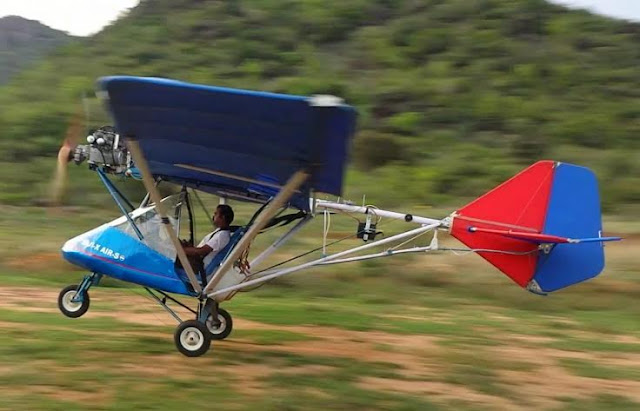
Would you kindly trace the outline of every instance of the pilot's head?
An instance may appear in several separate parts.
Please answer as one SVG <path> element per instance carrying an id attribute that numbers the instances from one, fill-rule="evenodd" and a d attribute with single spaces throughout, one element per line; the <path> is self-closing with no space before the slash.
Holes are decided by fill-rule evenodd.
<path id="1" fill-rule="evenodd" d="M 227 228 L 233 221 L 234 217 L 234 213 L 231 207 L 225 204 L 222 204 L 217 206 L 216 210 L 212 219 L 215 226 L 219 228 Z"/>

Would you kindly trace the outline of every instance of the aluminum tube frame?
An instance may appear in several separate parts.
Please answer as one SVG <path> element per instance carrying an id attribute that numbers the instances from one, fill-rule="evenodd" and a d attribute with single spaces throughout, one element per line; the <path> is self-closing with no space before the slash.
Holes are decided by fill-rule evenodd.
<path id="1" fill-rule="evenodd" d="M 308 178 L 310 174 L 303 170 L 299 170 L 292 175 L 284 186 L 267 206 L 257 217 L 249 229 L 238 243 L 224 260 L 214 274 L 202 293 L 206 295 L 212 291 L 215 286 L 219 283 L 225 273 L 232 268 L 234 263 L 251 243 L 257 235 L 289 200 Z"/>
<path id="2" fill-rule="evenodd" d="M 332 210 L 344 211 L 354 213 L 371 214 L 383 217 L 401 220 L 412 223 L 425 225 L 429 225 L 437 223 L 444 226 L 443 221 L 425 217 L 416 216 L 376 208 L 372 207 L 349 205 L 323 200 L 316 200 L 316 207 Z"/>
<path id="3" fill-rule="evenodd" d="M 292 236 L 310 221 L 314 218 L 312 214 L 308 214 L 292 228 L 287 232 L 277 239 L 272 245 L 267 248 L 259 255 L 250 262 L 249 266 L 254 267 L 258 265 L 265 259 L 281 246 L 285 244 Z M 230 294 L 225 300 L 230 300 L 238 292 L 236 291 Z"/>
<path id="4" fill-rule="evenodd" d="M 104 172 L 98 168 L 96 170 L 99 177 L 102 183 L 103 183 L 114 200 L 122 213 L 126 218 L 134 231 L 140 240 L 145 239 L 137 226 L 131 217 L 129 212 L 124 208 L 124 206 L 118 198 L 119 195 L 123 201 L 124 199 L 131 208 L 134 208 L 128 201 L 117 189 L 113 184 L 106 176 Z"/>
<path id="5" fill-rule="evenodd" d="M 433 224 L 421 227 L 380 240 L 351 249 L 347 250 L 331 255 L 303 264 L 305 267 L 315 265 L 321 262 L 333 260 L 343 256 L 355 253 L 399 240 L 409 237 L 415 236 L 438 228 L 441 222 L 438 222 Z M 276 271 L 267 271 L 258 277 L 258 279 L 280 271 L 280 270 Z M 302 266 L 290 267 L 293 268 L 300 267 Z M 288 269 L 284 269 L 281 271 L 285 271 Z"/>
<path id="6" fill-rule="evenodd" d="M 267 258 L 280 247 L 286 243 L 289 239 L 309 222 L 313 219 L 312 215 L 307 215 L 300 221 L 293 226 L 289 231 L 285 233 L 280 237 L 271 245 L 263 251 L 256 257 L 250 262 L 250 266 L 254 267 L 260 264 L 263 260 Z"/>
<path id="7" fill-rule="evenodd" d="M 138 207 L 139 208 L 147 207 L 148 206 L 151 199 L 150 195 L 147 191 L 147 193 L 143 199 Z M 155 187 L 157 187 L 162 181 L 162 179 L 161 178 L 157 178 L 155 181 Z"/>
<path id="8" fill-rule="evenodd" d="M 175 231 L 165 211 L 164 206 L 161 201 L 161 197 L 154 180 L 143 153 L 137 141 L 134 136 L 128 137 L 127 145 L 132 156 L 136 164 L 142 175 L 143 183 L 156 207 L 157 213 L 161 218 L 162 224 L 176 251 L 178 258 L 184 269 L 195 292 L 201 294 L 202 288 L 195 275 L 193 268 L 190 263 Z"/>
<path id="9" fill-rule="evenodd" d="M 324 262 L 334 260 L 347 255 L 381 245 L 426 232 L 438 228 L 443 222 L 437 221 L 432 224 L 424 226 L 380 240 L 351 249 L 347 250 L 309 262 L 296 266 L 272 272 L 266 272 L 261 276 L 255 279 L 206 294 L 210 298 L 214 297 L 217 295 L 245 288 L 268 281 L 272 279 L 310 267 L 320 265 Z"/>
<path id="10" fill-rule="evenodd" d="M 388 251 L 372 254 L 361 256 L 329 261 L 317 264 L 320 265 L 327 265 L 343 263 L 359 261 L 367 260 L 375 258 L 386 257 L 401 254 L 413 253 L 433 251 L 437 251 L 438 249 L 431 246 L 425 246 L 423 247 L 416 247 L 409 249 L 398 250 L 392 251 Z"/>
<path id="11" fill-rule="evenodd" d="M 183 320 L 179 317 L 175 311 L 168 307 L 166 303 L 164 302 L 147 288 L 145 286 L 145 290 L 167 311 L 179 324 L 183 322 Z"/>
<path id="12" fill-rule="evenodd" d="M 110 192 L 115 198 L 114 193 L 122 200 L 125 202 L 129 209 L 134 210 L 136 209 L 122 192 L 106 177 L 106 173 L 98 167 L 95 171 L 98 173 Z"/>

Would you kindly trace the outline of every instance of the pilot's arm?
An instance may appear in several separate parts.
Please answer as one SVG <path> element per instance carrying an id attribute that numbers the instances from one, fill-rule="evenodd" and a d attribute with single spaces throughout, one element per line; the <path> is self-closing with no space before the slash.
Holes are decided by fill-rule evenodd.
<path id="1" fill-rule="evenodd" d="M 187 256 L 198 256 L 204 258 L 212 252 L 217 254 L 228 242 L 228 240 L 224 241 L 224 236 L 222 236 L 219 231 L 214 233 L 203 243 L 201 242 L 202 245 L 198 247 L 194 247 L 190 244 L 185 241 L 181 242 Z"/>
<path id="2" fill-rule="evenodd" d="M 183 243 L 183 248 L 187 256 L 195 256 L 204 257 L 209 254 L 213 250 L 210 246 L 206 244 L 200 247 L 186 246 Z"/>

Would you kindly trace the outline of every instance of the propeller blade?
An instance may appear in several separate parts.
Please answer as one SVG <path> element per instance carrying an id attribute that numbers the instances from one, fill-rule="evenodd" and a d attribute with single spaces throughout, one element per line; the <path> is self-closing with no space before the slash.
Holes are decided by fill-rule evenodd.
<path id="1" fill-rule="evenodd" d="M 57 162 L 54 174 L 50 187 L 50 194 L 49 196 L 51 205 L 60 205 L 67 186 L 68 164 L 73 158 L 73 153 L 84 134 L 84 128 L 82 123 L 83 117 L 82 112 L 80 109 L 72 118 L 57 156 Z"/>
<path id="2" fill-rule="evenodd" d="M 83 119 L 83 113 L 79 110 L 72 118 L 68 127 L 66 131 L 65 136 L 63 143 L 63 147 L 68 146 L 72 151 L 79 144 L 83 136 L 84 132 Z"/>

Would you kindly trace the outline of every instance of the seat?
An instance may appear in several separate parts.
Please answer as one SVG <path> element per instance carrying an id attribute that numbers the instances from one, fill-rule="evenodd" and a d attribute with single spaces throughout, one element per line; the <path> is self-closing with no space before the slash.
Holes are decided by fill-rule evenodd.
<path id="1" fill-rule="evenodd" d="M 238 226 L 230 226 L 230 230 L 232 233 L 229 242 L 212 260 L 205 268 L 205 272 L 208 279 L 226 258 L 235 247 L 247 230 L 246 227 Z"/>

